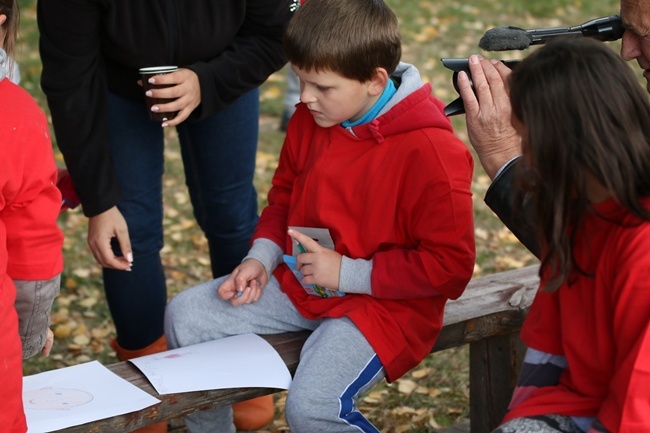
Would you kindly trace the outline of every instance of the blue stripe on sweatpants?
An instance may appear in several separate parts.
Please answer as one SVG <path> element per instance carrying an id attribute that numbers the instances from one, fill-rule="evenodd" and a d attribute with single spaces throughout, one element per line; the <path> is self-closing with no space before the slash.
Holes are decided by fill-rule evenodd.
<path id="1" fill-rule="evenodd" d="M 367 364 L 357 377 L 346 389 L 340 398 L 341 408 L 340 407 L 339 417 L 350 425 L 355 427 L 364 432 L 368 432 L 379 433 L 379 430 L 372 425 L 356 408 L 355 403 L 355 397 L 361 393 L 373 379 L 376 375 L 382 373 L 383 366 L 376 354 Z"/>

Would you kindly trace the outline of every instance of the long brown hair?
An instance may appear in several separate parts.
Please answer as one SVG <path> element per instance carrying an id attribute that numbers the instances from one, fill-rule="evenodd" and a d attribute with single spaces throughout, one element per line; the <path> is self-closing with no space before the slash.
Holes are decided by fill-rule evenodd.
<path id="1" fill-rule="evenodd" d="M 586 172 L 591 175 L 609 190 L 620 204 L 634 214 L 646 220 L 650 220 L 650 212 L 641 204 L 640 198 L 650 196 L 650 107 L 648 96 L 628 65 L 611 49 L 601 42 L 586 38 L 568 38 L 554 41 L 539 49 L 516 66 L 510 78 L 510 96 L 514 116 L 524 125 L 525 135 L 522 140 L 525 177 L 524 184 L 531 191 L 536 207 L 539 234 L 544 250 L 539 275 L 548 277 L 546 290 L 555 290 L 575 272 L 586 274 L 573 257 L 574 235 L 580 227 L 590 206 L 586 189 Z"/>
<path id="2" fill-rule="evenodd" d="M 19 20 L 19 9 L 17 0 L 0 0 L 0 15 L 4 14 L 7 18 L 5 22 L 2 26 L 5 31 L 4 39 L 0 43 L 0 47 L 6 51 L 8 55 L 12 57 L 15 53 L 15 49 L 18 32 Z"/>

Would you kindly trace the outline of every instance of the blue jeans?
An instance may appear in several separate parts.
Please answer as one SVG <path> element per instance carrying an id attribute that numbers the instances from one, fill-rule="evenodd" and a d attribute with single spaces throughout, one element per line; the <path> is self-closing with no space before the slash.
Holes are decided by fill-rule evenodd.
<path id="1" fill-rule="evenodd" d="M 116 327 L 118 344 L 125 349 L 132 350 L 144 348 L 162 336 L 167 293 L 160 252 L 163 246 L 163 234 L 162 177 L 164 169 L 164 150 L 163 129 L 160 124 L 149 120 L 145 104 L 128 100 L 111 94 L 109 100 L 109 141 L 114 171 L 123 194 L 118 206 L 128 225 L 134 260 L 131 273 L 104 268 L 103 275 L 107 301 Z M 186 179 L 195 217 L 208 240 L 214 277 L 229 273 L 247 253 L 250 239 L 257 222 L 257 194 L 253 184 L 258 134 L 259 108 L 259 93 L 257 89 L 242 96 L 228 107 L 201 121 L 185 121 L 177 127 Z"/>

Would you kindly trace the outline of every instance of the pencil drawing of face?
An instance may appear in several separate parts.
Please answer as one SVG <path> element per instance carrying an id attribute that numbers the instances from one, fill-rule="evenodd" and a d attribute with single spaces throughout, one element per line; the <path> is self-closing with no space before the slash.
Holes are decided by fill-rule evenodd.
<path id="1" fill-rule="evenodd" d="M 85 404 L 93 400 L 93 395 L 85 391 L 74 389 L 45 387 L 37 390 L 23 392 L 23 403 L 26 409 L 51 410 L 68 410 Z"/>

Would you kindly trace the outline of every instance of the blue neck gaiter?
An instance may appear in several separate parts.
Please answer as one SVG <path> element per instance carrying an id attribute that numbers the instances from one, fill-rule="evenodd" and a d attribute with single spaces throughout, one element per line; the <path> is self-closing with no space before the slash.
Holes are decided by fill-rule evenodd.
<path id="1" fill-rule="evenodd" d="M 395 94 L 397 90 L 392 80 L 389 77 L 386 87 L 382 93 L 380 97 L 376 102 L 362 117 L 352 123 L 349 119 L 339 124 L 345 128 L 352 127 L 371 122 L 378 114 L 381 110 Z"/>

